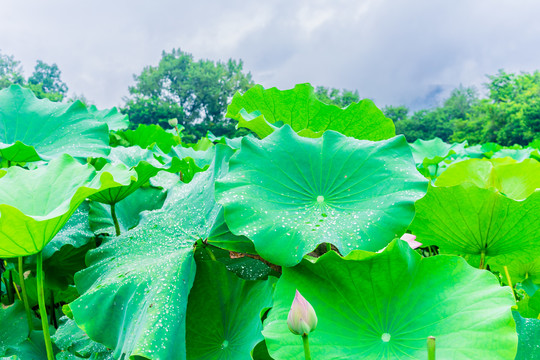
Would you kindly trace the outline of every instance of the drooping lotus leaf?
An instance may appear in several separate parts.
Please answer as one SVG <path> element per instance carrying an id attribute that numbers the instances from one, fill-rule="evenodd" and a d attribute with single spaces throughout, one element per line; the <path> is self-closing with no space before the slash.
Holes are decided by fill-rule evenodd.
<path id="1" fill-rule="evenodd" d="M 513 284 L 524 281 L 526 279 L 530 279 L 532 282 L 540 285 L 540 253 L 535 258 L 531 256 L 532 259 L 528 259 L 525 256 L 517 258 L 510 262 L 509 263 L 499 264 L 496 260 L 491 262 L 491 268 L 492 270 L 500 272 L 503 276 L 502 280 L 507 284 L 507 281 L 504 270 L 504 266 L 506 265 L 512 282 Z"/>
<path id="2" fill-rule="evenodd" d="M 445 171 L 429 189 L 427 195 L 416 203 L 416 216 L 411 226 L 412 231 L 417 236 L 417 240 L 426 245 L 438 245 L 443 252 L 464 255 L 473 266 L 485 265 L 493 261 L 499 264 L 508 264 L 516 258 L 540 253 L 540 191 L 535 189 L 540 188 L 540 164 L 534 160 L 527 160 L 521 163 L 510 163 L 473 159 L 455 164 Z"/>
<path id="3" fill-rule="evenodd" d="M 118 131 L 116 134 L 120 145 L 125 146 L 133 146 L 137 145 L 143 148 L 148 148 L 153 145 L 157 145 L 160 149 L 166 153 L 168 153 L 173 146 L 180 144 L 180 138 L 172 133 L 166 132 L 163 128 L 158 125 L 153 124 L 149 125 L 144 124 L 140 124 L 136 130 L 130 130 Z"/>
<path id="4" fill-rule="evenodd" d="M 399 237 L 404 232 L 414 216 L 414 201 L 424 195 L 427 181 L 417 172 L 408 145 L 403 136 L 384 141 L 374 142 L 357 140 L 329 130 L 319 139 L 302 138 L 286 125 L 263 140 L 244 139 L 241 148 L 231 159 L 229 173 L 216 183 L 216 200 L 224 205 L 226 223 L 234 234 L 243 235 L 253 240 L 257 252 L 265 259 L 277 265 L 292 266 L 301 261 L 302 257 L 323 242 L 332 242 L 344 255 L 355 249 L 375 251 L 385 247 L 395 236 Z"/>
<path id="5" fill-rule="evenodd" d="M 125 186 L 110 188 L 92 195 L 89 199 L 107 204 L 115 204 L 121 201 L 130 195 L 146 183 L 152 177 L 162 170 L 170 172 L 175 172 L 179 170 L 179 165 L 177 161 L 173 161 L 167 165 L 161 164 L 154 156 L 152 151 L 136 146 L 130 147 L 117 147 L 112 149 L 108 158 L 114 166 L 126 166 L 136 172 L 136 178 Z"/>
<path id="6" fill-rule="evenodd" d="M 196 280 L 189 296 L 186 325 L 187 358 L 191 360 L 251 360 L 250 353 L 257 343 L 263 340 L 260 314 L 263 309 L 271 306 L 274 278 L 264 281 L 249 281 L 243 280 L 227 270 L 224 265 L 216 261 L 198 261 L 197 266 Z"/>
<path id="7" fill-rule="evenodd" d="M 91 105 L 88 110 L 95 118 L 102 122 L 107 123 L 109 130 L 118 130 L 127 129 L 129 126 L 129 122 L 128 115 L 123 114 L 115 107 L 110 109 L 98 110 L 95 105 Z"/>
<path id="8" fill-rule="evenodd" d="M 52 337 L 53 342 L 61 351 L 56 357 L 57 360 L 66 360 L 87 359 L 89 358 L 93 360 L 113 360 L 112 353 L 103 345 L 92 341 L 84 331 L 77 326 L 74 320 L 64 317 L 60 319 L 60 325 L 55 333 Z"/>
<path id="9" fill-rule="evenodd" d="M 198 173 L 190 184 L 179 184 L 169 190 L 168 196 L 162 209 L 148 213 L 139 226 L 105 243 L 87 255 L 88 268 L 76 274 L 75 282 L 82 296 L 69 305 L 76 322 L 92 339 L 114 350 L 114 357 L 125 359 L 138 356 L 154 359 L 186 359 L 185 335 L 185 321 L 188 295 L 195 276 L 195 264 L 193 258 L 193 245 L 197 239 L 206 239 L 221 209 L 214 199 L 214 181 L 227 167 L 227 162 L 233 150 L 219 145 L 215 161 L 206 172 Z"/>
<path id="10" fill-rule="evenodd" d="M 0 304 L 0 324 L 3 324 L 0 327 L 0 356 L 4 355 L 9 346 L 16 346 L 23 342 L 28 337 L 28 325 L 24 306 L 21 301 L 15 301 L 14 304 L 6 307 Z"/>
<path id="11" fill-rule="evenodd" d="M 42 250 L 53 238 L 68 220 L 80 204 L 88 197 L 100 191 L 114 187 L 129 184 L 132 176 L 131 172 L 115 167 L 107 166 L 98 172 L 89 165 L 81 165 L 69 155 L 65 154 L 53 160 L 46 166 L 32 170 L 27 170 L 17 167 L 10 168 L 5 176 L 0 179 L 0 257 L 5 258 L 24 256 L 35 254 Z"/>
<path id="12" fill-rule="evenodd" d="M 213 145 L 205 150 L 196 150 L 193 148 L 189 148 L 179 145 L 171 148 L 169 154 L 161 154 L 161 159 L 165 164 L 169 164 L 175 160 L 177 160 L 179 172 L 181 176 L 182 181 L 186 183 L 190 182 L 196 173 L 206 170 L 212 161 L 215 155 L 215 148 Z"/>
<path id="13" fill-rule="evenodd" d="M 263 333 L 271 356 L 278 360 L 304 359 L 301 337 L 290 333 L 287 324 L 287 316 L 297 289 L 311 303 L 318 317 L 317 328 L 308 336 L 313 359 L 427 359 L 426 342 L 428 336 L 435 336 L 437 343 L 437 360 L 467 360 L 488 359 L 513 360 L 517 349 L 517 337 L 511 311 L 514 302 L 510 289 L 500 287 L 498 281 L 491 273 L 472 268 L 463 259 L 453 256 L 438 256 L 423 258 L 402 241 L 396 239 L 381 253 L 354 251 L 343 259 L 333 251 L 321 256 L 315 263 L 305 260 L 296 267 L 283 269 L 282 277 L 278 280 L 274 295 L 274 305 L 264 323 Z"/>
<path id="14" fill-rule="evenodd" d="M 259 137 L 264 138 L 274 131 L 273 127 L 268 124 L 281 123 L 287 124 L 302 136 L 311 137 L 319 137 L 325 130 L 335 130 L 345 135 L 364 140 L 383 140 L 395 136 L 395 129 L 392 121 L 379 110 L 371 100 L 366 99 L 342 109 L 337 106 L 323 103 L 316 97 L 313 87 L 309 84 L 298 84 L 293 89 L 281 91 L 276 88 L 264 89 L 261 85 L 256 85 L 243 94 L 236 93 L 227 109 L 226 117 L 239 121 L 238 126 L 247 128 L 256 133 Z"/>
<path id="15" fill-rule="evenodd" d="M 517 355 L 516 354 L 515 360 L 529 360 L 540 359 L 540 319 L 530 319 L 521 317 L 519 313 L 513 310 L 513 314 L 519 339 Z"/>
<path id="16" fill-rule="evenodd" d="M 95 119 L 80 101 L 69 104 L 52 102 L 46 99 L 38 99 L 30 89 L 23 88 L 17 85 L 13 85 L 0 91 L 0 157 L 13 162 L 27 162 L 52 159 L 66 153 L 76 157 L 99 157 L 109 153 L 109 138 L 107 125 Z"/>
<path id="17" fill-rule="evenodd" d="M 434 138 L 436 139 L 426 140 L 418 139 L 410 145 L 414 159 L 417 164 L 423 164 L 426 159 L 429 164 L 435 164 L 440 162 L 454 154 L 461 153 L 465 151 L 466 142 L 449 144 L 443 141 L 439 138 Z"/>
<path id="18" fill-rule="evenodd" d="M 121 233 L 123 233 L 138 225 L 143 211 L 148 211 L 158 209 L 162 207 L 166 197 L 166 192 L 162 190 L 150 187 L 142 187 L 116 205 L 116 213 Z M 115 228 L 109 206 L 96 202 L 90 203 L 89 223 L 90 229 L 96 234 L 115 234 Z"/>
<path id="19" fill-rule="evenodd" d="M 62 228 L 46 246 L 42 249 L 43 265 L 43 270 L 47 275 L 44 280 L 48 289 L 66 289 L 68 285 L 73 284 L 73 277 L 75 273 L 85 267 L 85 256 L 88 251 L 95 247 L 94 235 L 89 226 L 89 203 L 85 201 L 80 205 Z M 36 256 L 25 257 L 25 269 L 36 270 Z"/>

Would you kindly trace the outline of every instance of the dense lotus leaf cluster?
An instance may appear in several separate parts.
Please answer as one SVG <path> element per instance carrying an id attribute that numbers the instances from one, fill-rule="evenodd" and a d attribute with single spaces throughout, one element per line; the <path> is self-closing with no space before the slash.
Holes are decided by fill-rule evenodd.
<path id="1" fill-rule="evenodd" d="M 368 99 L 342 109 L 317 101 L 309 84 L 301 84 L 290 90 L 255 88 L 233 97 L 227 115 L 255 133 L 232 140 L 210 134 L 193 145 L 182 143 L 180 130 L 143 125 L 128 131 L 129 120 L 115 109 L 101 110 L 78 103 L 69 105 L 36 99 L 32 93 L 15 85 L 0 91 L 0 155 L 3 167 L 0 171 L 0 359 L 70 359 L 233 360 L 304 359 L 307 343 L 314 359 L 427 359 L 427 338 L 435 337 L 437 359 L 535 359 L 539 356 L 540 276 L 540 156 L 537 148 L 502 148 L 497 145 L 447 144 L 437 139 L 408 144 L 403 136 L 395 136 L 393 123 Z M 310 303 L 318 319 L 316 328 L 308 334 L 294 335 L 286 322 L 297 291 Z M 400 237 L 418 240 L 414 249 Z"/>

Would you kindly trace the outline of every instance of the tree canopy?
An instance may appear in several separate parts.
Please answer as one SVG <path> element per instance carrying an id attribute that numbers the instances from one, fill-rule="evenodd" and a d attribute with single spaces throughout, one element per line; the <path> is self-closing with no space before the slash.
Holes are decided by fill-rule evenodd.
<path id="1" fill-rule="evenodd" d="M 52 101 L 62 101 L 67 93 L 68 89 L 67 85 L 61 80 L 61 72 L 56 64 L 49 65 L 41 60 L 37 60 L 34 70 L 30 77 L 26 80 L 23 75 L 23 70 L 20 61 L 16 60 L 14 56 L 4 55 L 0 51 L 0 90 L 14 84 L 18 84 L 24 87 L 30 88 L 34 92 L 38 98 L 47 98 Z"/>
<path id="2" fill-rule="evenodd" d="M 226 62 L 206 60 L 194 60 L 192 55 L 179 49 L 174 49 L 169 53 L 164 51 L 158 66 L 146 66 L 140 74 L 133 76 L 136 84 L 129 88 L 130 96 L 126 99 L 125 110 L 133 124 L 158 124 L 175 117 L 185 129 L 184 134 L 194 138 L 204 136 L 208 130 L 217 135 L 234 135 L 235 131 L 234 124 L 225 118 L 226 109 L 229 101 L 237 91 L 246 92 L 253 84 L 251 74 L 243 72 L 243 62 L 230 59 Z"/>

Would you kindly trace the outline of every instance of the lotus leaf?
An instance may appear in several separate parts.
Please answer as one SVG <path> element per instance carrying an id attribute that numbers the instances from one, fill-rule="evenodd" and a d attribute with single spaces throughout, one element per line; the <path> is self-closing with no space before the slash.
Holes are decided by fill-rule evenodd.
<path id="1" fill-rule="evenodd" d="M 519 338 L 518 351 L 515 360 L 529 360 L 540 359 L 540 319 L 529 319 L 521 317 L 519 313 L 513 310 L 513 313 Z"/>
<path id="2" fill-rule="evenodd" d="M 219 144 L 214 162 L 206 172 L 198 173 L 190 184 L 179 184 L 169 190 L 168 196 L 162 209 L 147 213 L 137 227 L 105 243 L 87 255 L 88 268 L 76 274 L 75 282 L 82 296 L 69 305 L 75 321 L 92 339 L 114 350 L 114 358 L 142 357 L 172 360 L 186 358 L 185 323 L 188 294 L 192 286 L 195 274 L 195 263 L 193 257 L 193 246 L 196 240 L 207 238 L 222 208 L 214 201 L 214 181 L 227 167 L 227 162 L 233 151 L 228 148 Z"/>
<path id="3" fill-rule="evenodd" d="M 416 203 L 416 216 L 411 228 L 418 241 L 426 245 L 438 245 L 443 252 L 464 255 L 473 266 L 483 266 L 489 263 L 508 264 L 520 256 L 528 257 L 532 254 L 538 254 L 540 250 L 540 191 L 535 189 L 540 186 L 540 164 L 533 160 L 527 160 L 521 163 L 499 163 L 495 161 L 473 159 L 455 164 L 445 171 L 429 189 L 425 197 Z"/>
<path id="4" fill-rule="evenodd" d="M 403 136 L 379 142 L 360 141 L 329 130 L 320 138 L 312 139 L 299 136 L 290 127 L 286 125 L 263 140 L 243 139 L 241 148 L 231 159 L 229 173 L 216 183 L 216 200 L 225 207 L 225 221 L 235 235 L 243 235 L 253 240 L 257 252 L 265 259 L 277 265 L 290 266 L 299 263 L 304 255 L 310 252 L 321 242 L 332 242 L 344 255 L 355 249 L 378 250 L 387 245 L 393 238 L 401 236 L 414 217 L 414 201 L 424 195 L 427 181 L 417 172 L 408 145 Z"/>
<path id="5" fill-rule="evenodd" d="M 384 116 L 371 100 L 366 99 L 342 109 L 337 106 L 323 103 L 316 97 L 313 87 L 309 84 L 298 84 L 293 89 L 281 91 L 276 88 L 265 89 L 257 84 L 242 95 L 238 93 L 234 95 L 231 103 L 228 107 L 226 117 L 239 121 L 238 127 L 245 127 L 255 132 L 261 139 L 272 133 L 274 128 L 268 124 L 281 123 L 290 125 L 293 130 L 306 137 L 319 137 L 325 130 L 335 130 L 345 135 L 359 139 L 376 141 L 390 138 L 395 136 L 395 129 L 392 121 Z"/>
<path id="6" fill-rule="evenodd" d="M 272 297 L 274 278 L 264 281 L 251 281 L 243 280 L 227 270 L 224 265 L 216 261 L 198 261 L 197 266 L 196 280 L 189 296 L 186 325 L 187 331 L 187 358 L 191 360 L 201 359 L 210 360 L 226 359 L 235 360 L 251 360 L 250 353 L 257 343 L 263 340 L 260 314 L 263 309 L 272 305 Z"/>
<path id="7" fill-rule="evenodd" d="M 93 360 L 113 360 L 111 352 L 103 345 L 95 342 L 88 338 L 87 334 L 83 330 L 79 328 L 73 320 L 64 317 L 60 319 L 60 325 L 52 338 L 55 344 L 61 351 L 56 357 L 57 360 L 66 360 L 87 359 L 89 358 Z"/>
<path id="8" fill-rule="evenodd" d="M 140 124 L 136 130 L 130 130 L 118 131 L 116 135 L 120 144 L 124 146 L 133 146 L 137 145 L 143 148 L 148 148 L 156 144 L 160 149 L 166 153 L 170 151 L 172 147 L 178 145 L 180 142 L 180 138 L 171 133 L 167 132 L 161 127 L 158 125 L 151 124 L 151 125 Z"/>
<path id="9" fill-rule="evenodd" d="M 437 340 L 437 360 L 457 360 L 498 359 L 513 360 L 517 350 L 517 337 L 511 311 L 514 301 L 509 288 L 502 288 L 491 273 L 472 268 L 462 258 L 446 255 L 423 258 L 401 240 L 395 240 L 381 253 L 354 251 L 343 259 L 333 251 L 320 257 L 315 263 L 305 260 L 296 267 L 283 269 L 282 277 L 278 280 L 274 295 L 274 305 L 264 323 L 263 333 L 270 355 L 277 360 L 304 359 L 301 337 L 291 334 L 287 325 L 287 316 L 296 291 L 300 291 L 315 309 L 318 319 L 317 329 L 308 335 L 313 359 L 427 359 L 426 342 L 428 336 L 435 336 Z"/>
<path id="10" fill-rule="evenodd" d="M 129 184 L 125 186 L 110 188 L 92 195 L 89 199 L 107 204 L 115 204 L 121 201 L 134 192 L 139 188 L 148 182 L 148 180 L 162 170 L 170 172 L 176 172 L 180 169 L 177 161 L 173 161 L 168 165 L 161 164 L 154 156 L 152 151 L 136 146 L 130 147 L 117 147 L 112 149 L 109 158 L 112 164 L 116 166 L 126 166 L 136 172 L 136 178 Z"/>
<path id="11" fill-rule="evenodd" d="M 88 197 L 100 191 L 110 188 L 131 183 L 132 173 L 116 167 L 108 166 L 99 172 L 89 165 L 81 165 L 74 159 L 67 154 L 54 159 L 46 166 L 32 170 L 27 170 L 17 167 L 10 168 L 5 176 L 0 179 L 0 257 L 7 258 L 31 255 L 40 252 L 53 238 L 68 220 L 81 203 Z"/>
<path id="12" fill-rule="evenodd" d="M 7 349 L 12 346 L 16 346 L 23 342 L 27 338 L 29 330 L 23 303 L 17 300 L 13 305 L 4 308 L 0 303 L 0 324 L 3 324 L 0 327 L 0 356 L 4 355 Z"/>
<path id="13" fill-rule="evenodd" d="M 112 109 L 98 110 L 95 105 L 91 105 L 88 109 L 91 114 L 97 119 L 102 122 L 105 122 L 108 126 L 109 130 L 118 130 L 127 129 L 129 126 L 129 120 L 127 115 L 123 114 L 115 107 L 111 108 Z"/>
<path id="14" fill-rule="evenodd" d="M 13 85 L 0 91 L 0 157 L 13 162 L 27 162 L 52 159 L 66 153 L 76 157 L 97 157 L 109 154 L 109 138 L 107 125 L 95 119 L 81 102 L 77 101 L 71 104 L 57 103 L 44 99 L 38 99 L 30 89 L 23 88 L 17 85 Z"/>

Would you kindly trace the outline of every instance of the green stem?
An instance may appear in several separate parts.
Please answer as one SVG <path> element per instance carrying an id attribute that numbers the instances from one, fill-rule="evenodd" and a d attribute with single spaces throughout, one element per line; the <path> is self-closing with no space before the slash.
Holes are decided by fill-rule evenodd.
<path id="1" fill-rule="evenodd" d="M 332 251 L 331 245 L 332 244 L 327 242 L 326 245 L 326 252 L 328 252 Z"/>
<path id="2" fill-rule="evenodd" d="M 482 250 L 480 256 L 481 256 L 480 260 L 480 264 L 479 269 L 485 269 L 485 256 L 486 254 L 484 250 Z"/>
<path id="3" fill-rule="evenodd" d="M 435 338 L 436 337 L 430 336 L 429 336 L 427 340 L 427 346 L 428 356 L 428 360 L 435 360 L 436 345 Z"/>
<path id="4" fill-rule="evenodd" d="M 12 272 L 10 269 L 9 274 L 8 281 L 6 285 L 7 294 L 8 296 L 8 300 L 9 304 L 13 304 L 13 303 L 15 299 L 14 292 L 13 293 L 14 286 Z"/>
<path id="5" fill-rule="evenodd" d="M 45 302 L 44 289 L 44 282 L 43 263 L 42 254 L 40 251 L 37 255 L 37 282 L 38 302 L 42 325 L 44 338 L 48 360 L 54 360 L 54 356 L 52 346 L 49 329 L 48 320 Z"/>
<path id="6" fill-rule="evenodd" d="M 116 236 L 119 236 L 121 233 L 119 224 L 116 213 L 115 207 L 115 203 L 113 203 L 109 206 L 111 206 L 111 215 L 114 223 L 116 234 Z"/>
<path id="7" fill-rule="evenodd" d="M 508 284 L 510 287 L 515 300 L 517 301 L 517 298 L 515 294 L 513 286 L 510 275 L 508 271 L 508 269 L 506 265 L 505 264 L 504 269 Z"/>
<path id="8" fill-rule="evenodd" d="M 305 360 L 311 360 L 311 358 L 309 346 L 308 335 L 306 334 L 302 336 L 304 350 Z"/>
<path id="9" fill-rule="evenodd" d="M 208 254 L 212 260 L 213 261 L 217 261 L 216 257 L 215 256 L 211 250 L 210 250 L 208 246 L 204 245 L 204 247 Z"/>
<path id="10" fill-rule="evenodd" d="M 26 288 L 24 279 L 23 266 L 23 257 L 19 257 L 18 259 L 18 263 L 19 279 L 22 292 L 22 298 L 25 308 L 28 325 L 29 333 L 33 330 L 32 318 Z"/>
<path id="11" fill-rule="evenodd" d="M 56 328 L 54 329 L 58 329 L 58 325 L 56 316 L 55 307 L 55 303 L 54 294 L 53 290 L 50 290 L 51 310 L 51 325 L 52 325 Z"/>

